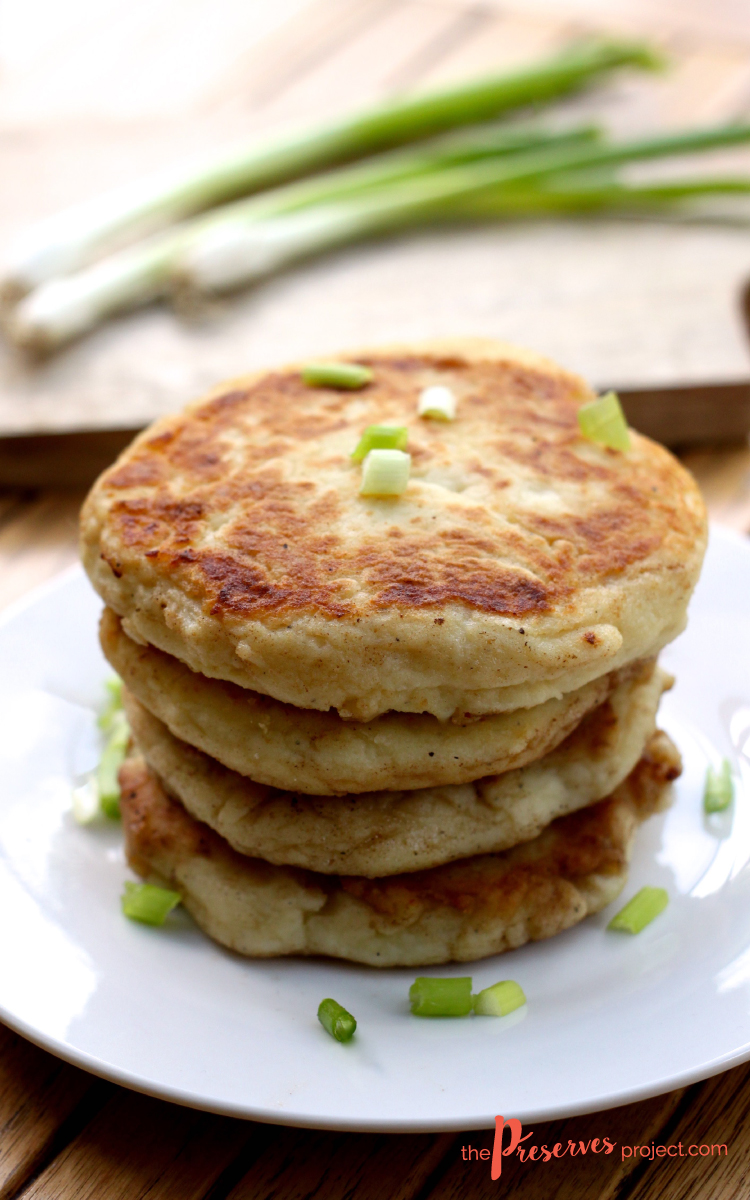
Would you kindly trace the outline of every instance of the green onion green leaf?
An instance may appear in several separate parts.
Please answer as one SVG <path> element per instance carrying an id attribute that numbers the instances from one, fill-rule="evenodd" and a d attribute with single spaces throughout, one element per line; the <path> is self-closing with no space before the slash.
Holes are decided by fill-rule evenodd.
<path id="1" fill-rule="evenodd" d="M 652 70 L 657 60 L 652 49 L 642 44 L 593 39 L 541 61 L 514 70 L 455 84 L 431 93 L 395 97 L 359 112 L 344 115 L 322 125 L 292 131 L 284 135 L 211 154 L 203 163 L 165 170 L 156 176 L 80 203 L 31 227 L 13 247 L 0 286 L 3 300 L 13 300 L 48 279 L 69 275 L 104 252 L 110 245 L 131 240 L 143 232 L 175 223 L 194 213 L 278 183 L 463 125 L 487 121 L 512 109 L 550 101 L 580 89 L 593 78 L 621 66 L 632 65 Z"/>
<path id="2" fill-rule="evenodd" d="M 65 270 L 55 269 L 43 247 L 29 275 L 23 268 L 0 280 L 0 299 L 24 297 L 5 317 L 5 331 L 19 346 L 46 354 L 110 316 L 172 293 L 187 303 L 200 296 L 220 294 L 253 283 L 294 262 L 330 248 L 426 220 L 499 217 L 670 206 L 697 197 L 750 191 L 749 178 L 706 178 L 635 186 L 619 181 L 613 173 L 618 164 L 750 141 L 750 124 L 734 124 L 611 145 L 586 126 L 549 135 L 490 129 L 433 137 L 415 149 L 396 150 L 240 200 L 111 253 L 103 242 L 97 252 L 107 256 L 82 264 L 97 256 L 87 251 L 77 265 L 64 250 Z M 90 250 L 91 213 L 87 209 L 80 229 Z"/>
<path id="3" fill-rule="evenodd" d="M 110 725 L 110 734 L 104 749 L 96 774 L 96 782 L 101 808 L 105 815 L 117 820 L 120 815 L 120 787 L 118 777 L 118 772 L 125 758 L 130 737 L 130 729 L 124 712 L 120 711 L 113 715 Z"/>
<path id="4" fill-rule="evenodd" d="M 665 909 L 668 903 L 668 892 L 662 888 L 645 886 L 610 920 L 607 929 L 616 930 L 636 934 L 643 930 L 649 923 Z"/>
<path id="5" fill-rule="evenodd" d="M 433 385 L 423 389 L 418 400 L 418 413 L 420 417 L 449 421 L 454 421 L 456 413 L 456 397 L 450 388 L 440 385 Z"/>
<path id="6" fill-rule="evenodd" d="M 357 1026 L 356 1019 L 342 1006 L 332 998 L 326 998 L 320 1004 L 318 1010 L 318 1019 L 329 1034 L 336 1040 L 340 1042 L 348 1042 L 352 1038 Z"/>
<path id="7" fill-rule="evenodd" d="M 724 757 L 721 767 L 718 771 L 709 765 L 706 776 L 703 801 L 705 814 L 710 814 L 725 811 L 731 804 L 734 794 L 734 790 L 729 760 Z"/>
<path id="8" fill-rule="evenodd" d="M 473 997 L 474 1012 L 479 1015 L 502 1017 L 523 1006 L 526 1002 L 525 994 L 518 983 L 511 980 L 499 982 L 481 991 Z"/>
<path id="9" fill-rule="evenodd" d="M 630 437 L 626 421 L 617 394 L 612 390 L 597 400 L 582 406 L 578 411 L 578 421 L 582 435 L 589 440 L 616 450 L 625 451 L 630 450 Z"/>
<path id="10" fill-rule="evenodd" d="M 408 440 L 408 430 L 406 426 L 401 426 L 382 424 L 375 424 L 367 427 L 364 431 L 356 447 L 351 456 L 355 461 L 363 460 L 372 449 L 389 449 L 404 450 Z"/>
<path id="11" fill-rule="evenodd" d="M 446 978 L 418 977 L 409 989 L 409 996 L 411 1011 L 414 1015 L 426 1017 L 460 1017 L 468 1015 L 472 1011 L 471 977 Z"/>
<path id="12" fill-rule="evenodd" d="M 373 371 L 368 367 L 352 363 L 322 362 L 308 364 L 302 368 L 302 377 L 307 386 L 326 387 L 348 390 L 358 390 L 373 380 Z"/>
<path id="13" fill-rule="evenodd" d="M 110 732 L 117 713 L 122 711 L 122 680 L 116 676 L 105 680 L 105 687 L 108 693 L 105 706 L 99 716 L 97 723 L 100 729 L 106 733 Z"/>
<path id="14" fill-rule="evenodd" d="M 153 885 L 126 881 L 121 901 L 122 911 L 124 915 L 133 920 L 155 926 L 163 925 L 168 915 L 181 901 L 180 893 Z"/>
<path id="15" fill-rule="evenodd" d="M 372 449 L 364 459 L 360 495 L 389 496 L 401 495 L 406 489 L 409 479 L 412 456 L 399 450 L 393 449 Z"/>

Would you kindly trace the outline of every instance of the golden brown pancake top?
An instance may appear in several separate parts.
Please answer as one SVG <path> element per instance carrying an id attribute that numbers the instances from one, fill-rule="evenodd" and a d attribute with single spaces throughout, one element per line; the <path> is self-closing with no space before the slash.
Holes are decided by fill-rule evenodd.
<path id="1" fill-rule="evenodd" d="M 245 386 L 233 386 L 139 442 L 99 484 L 108 501 L 110 537 L 121 545 L 125 561 L 140 552 L 189 591 L 196 590 L 215 613 L 281 617 L 300 610 L 348 618 L 382 606 L 439 608 L 453 601 L 481 611 L 516 616 L 547 611 L 583 586 L 648 560 L 668 539 L 673 553 L 688 552 L 701 531 L 701 517 L 684 504 L 687 477 L 670 455 L 639 437 L 632 457 L 582 440 L 576 416 L 581 403 L 590 399 L 575 378 L 509 363 L 471 363 L 414 356 L 371 361 L 376 377 L 361 393 L 306 387 L 298 371 L 271 372 Z M 481 488 L 482 502 L 464 504 L 437 525 L 415 513 L 408 522 L 387 520 L 399 502 L 358 498 L 360 468 L 348 458 L 363 429 L 371 423 L 409 424 L 413 481 L 427 480 L 461 476 L 459 495 Z M 553 513 L 530 505 L 515 527 L 503 494 L 520 473 L 535 490 L 562 485 L 581 495 L 580 511 Z M 415 419 L 415 395 L 436 374 L 458 392 L 460 409 L 456 423 Z M 352 538 L 348 528 L 353 506 L 385 508 L 384 518 L 365 537 Z M 332 490 L 325 475 L 316 480 L 315 465 L 342 474 L 341 487 Z M 305 477 L 291 466 L 302 445 L 308 451 Z M 115 574 L 122 566 L 115 554 L 109 564 Z M 356 598 L 350 595 L 352 577 L 360 584 Z"/>
<path id="2" fill-rule="evenodd" d="M 148 430 L 95 485 L 82 514 L 84 560 L 95 585 L 135 638 L 154 643 L 198 670 L 309 708 L 337 707 L 343 716 L 367 719 L 389 708 L 446 716 L 462 707 L 473 714 L 538 703 L 636 657 L 652 654 L 679 630 L 700 567 L 705 539 L 705 511 L 692 478 L 666 450 L 636 433 L 628 454 L 594 444 L 581 436 L 576 412 L 592 395 L 580 379 L 530 354 L 496 346 L 463 354 L 426 349 L 355 356 L 373 367 L 374 381 L 356 393 L 306 386 L 297 367 L 271 371 L 220 387 L 212 396 Z M 360 496 L 361 466 L 350 455 L 364 429 L 375 422 L 407 425 L 413 473 L 404 495 L 388 499 Z M 455 422 L 418 419 L 418 392 L 436 381 L 452 388 L 459 404 Z M 566 679 L 565 686 L 533 691 L 551 678 Z M 335 655 L 326 662 L 318 651 L 325 644 Z M 495 689 L 525 687 L 506 698 Z"/>

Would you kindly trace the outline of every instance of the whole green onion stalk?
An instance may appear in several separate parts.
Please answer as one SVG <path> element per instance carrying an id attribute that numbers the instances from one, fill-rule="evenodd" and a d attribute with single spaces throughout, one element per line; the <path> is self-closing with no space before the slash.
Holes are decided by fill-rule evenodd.
<path id="1" fill-rule="evenodd" d="M 439 218 L 455 211 L 456 204 L 496 195 L 506 188 L 539 183 L 561 171 L 606 166 L 750 141 L 750 125 L 733 125 L 612 145 L 589 143 L 547 147 L 438 170 L 332 202 L 318 204 L 260 221 L 233 215 L 224 220 L 219 219 L 182 250 L 174 275 L 183 293 L 196 295 L 226 292 L 250 284 L 303 257 L 363 237 L 421 221 Z"/>
<path id="2" fill-rule="evenodd" d="M 505 122 L 490 122 L 424 140 L 418 144 L 370 156 L 365 161 L 329 170 L 224 206 L 222 210 L 227 216 L 261 218 L 268 215 L 277 215 L 328 200 L 339 200 L 373 188 L 414 178 L 437 169 L 538 149 L 601 141 L 604 133 L 599 125 L 589 124 L 552 130 L 525 121 L 510 125 Z M 202 225 L 196 222 L 194 227 L 199 230 Z M 213 213 L 207 219 L 211 223 Z"/>
<path id="3" fill-rule="evenodd" d="M 606 172 L 626 162 L 705 150 L 750 141 L 750 124 L 709 128 L 618 144 L 599 143 L 589 128 L 530 147 L 484 157 L 475 143 L 476 158 L 445 166 L 445 147 L 439 147 L 431 168 L 420 155 L 415 174 L 405 175 L 388 160 L 381 176 L 371 175 L 369 187 L 353 182 L 345 169 L 314 182 L 319 203 L 301 203 L 296 186 L 234 205 L 198 219 L 190 228 L 176 231 L 108 259 L 76 275 L 44 285 L 20 303 L 8 323 L 9 334 L 21 345 L 46 351 L 79 334 L 110 313 L 162 293 L 170 276 L 179 295 L 189 300 L 246 286 L 303 257 L 365 237 L 421 222 L 467 215 L 515 215 L 546 211 L 590 211 L 595 208 L 624 206 L 626 201 L 656 205 L 703 193 L 747 189 L 747 180 L 705 180 L 630 188 L 606 181 Z M 575 172 L 581 174 L 584 183 L 576 189 Z"/>
<path id="4" fill-rule="evenodd" d="M 703 197 L 750 194 L 750 177 L 710 177 L 699 179 L 674 180 L 664 183 L 633 185 L 614 180 L 603 182 L 576 179 L 576 171 L 520 186 L 503 186 L 481 195 L 459 200 L 444 214 L 448 219 L 484 219 L 552 215 L 579 215 L 603 211 L 661 213 L 666 209 L 683 207 L 690 214 L 690 202 Z"/>
<path id="5" fill-rule="evenodd" d="M 139 307 L 170 294 L 171 279 L 191 245 L 209 236 L 225 221 L 228 227 L 258 224 L 266 219 L 310 207 L 317 202 L 367 195 L 374 187 L 427 175 L 436 169 L 553 145 L 571 145 L 596 139 L 600 135 L 597 127 L 585 126 L 554 133 L 526 126 L 509 130 L 493 125 L 427 140 L 420 147 L 374 156 L 363 164 L 340 168 L 236 202 L 167 230 L 106 257 L 84 269 L 40 286 L 5 317 L 5 329 L 14 342 L 34 352 L 46 353 L 87 331 L 109 316 Z"/>
<path id="6" fill-rule="evenodd" d="M 621 66 L 652 68 L 661 64 L 650 49 L 641 44 L 596 39 L 570 48 L 556 56 L 514 72 L 497 74 L 424 95 L 390 101 L 343 119 L 224 152 L 193 165 L 174 168 L 75 205 L 30 227 L 12 246 L 0 277 L 0 294 L 8 304 L 49 279 L 72 272 L 116 247 L 214 206 L 300 176 L 460 126 L 487 120 L 518 107 L 548 102 L 582 87 L 595 77 Z"/>

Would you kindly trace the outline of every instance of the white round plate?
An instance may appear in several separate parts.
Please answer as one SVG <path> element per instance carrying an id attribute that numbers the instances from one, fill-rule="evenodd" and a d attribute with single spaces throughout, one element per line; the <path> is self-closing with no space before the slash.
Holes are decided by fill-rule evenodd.
<path id="1" fill-rule="evenodd" d="M 416 970 L 376 970 L 320 960 L 246 961 L 213 945 L 183 914 L 159 930 L 131 923 L 120 914 L 119 898 L 127 871 L 117 824 L 78 827 L 71 816 L 71 786 L 97 761 L 98 743 L 94 715 L 108 671 L 95 640 L 99 602 L 77 568 L 5 616 L 0 633 L 0 1018 L 22 1034 L 73 1063 L 135 1089 L 194 1107 L 273 1122 L 346 1130 L 423 1131 L 489 1127 L 497 1113 L 527 1121 L 579 1114 L 650 1096 L 711 1075 L 750 1057 L 750 542 L 715 528 L 687 631 L 662 657 L 678 683 L 663 701 L 662 722 L 681 748 L 685 766 L 672 808 L 640 831 L 625 900 L 645 884 L 667 887 L 668 909 L 637 937 L 606 932 L 606 923 L 620 903 L 558 937 L 494 959 L 427 970 L 433 975 L 473 975 L 475 991 L 507 976 L 521 982 L 529 1004 L 505 1019 L 424 1020 L 410 1016 L 406 996 Z M 705 769 L 725 756 L 731 759 L 737 791 L 732 812 L 710 825 L 701 813 Z M 331 995 L 354 1013 L 360 1025 L 354 1042 L 341 1046 L 326 1035 L 316 1020 L 318 1002 Z"/>

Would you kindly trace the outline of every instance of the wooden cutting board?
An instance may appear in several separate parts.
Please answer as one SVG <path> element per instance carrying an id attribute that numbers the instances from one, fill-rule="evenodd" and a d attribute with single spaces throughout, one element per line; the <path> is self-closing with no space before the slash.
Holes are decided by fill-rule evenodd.
<path id="1" fill-rule="evenodd" d="M 129 431 L 180 405 L 221 379 L 267 363 L 377 341 L 457 334 L 494 336 L 526 344 L 587 375 L 598 387 L 619 387 L 635 423 L 670 442 L 737 435 L 750 428 L 750 351 L 742 301 L 750 269 L 750 221 L 700 222 L 602 220 L 529 222 L 418 233 L 366 244 L 310 262 L 187 321 L 165 307 L 152 307 L 112 323 L 44 363 L 30 364 L 3 344 L 0 357 L 0 482 L 23 482 L 45 457 L 53 480 L 66 483 L 67 457 L 86 456 L 90 431 L 108 434 L 93 453 L 107 459 Z M 263 5 L 195 0 L 186 10 L 183 0 L 130 0 L 92 30 L 69 22 L 54 44 L 54 62 L 68 61 L 69 69 L 45 74 L 44 45 L 0 76 L 0 238 L 7 238 L 29 220 L 164 163 L 264 132 L 316 119 L 390 95 L 530 60 L 592 30 L 647 35 L 668 53 L 672 67 L 661 76 L 626 74 L 566 106 L 572 116 L 598 114 L 620 134 L 745 116 L 750 102 L 750 11 L 731 6 L 707 28 L 698 3 L 655 2 L 474 4 L 464 0 L 286 0 L 287 22 L 259 39 Z M 717 169 L 750 171 L 748 151 L 714 156 Z"/>

